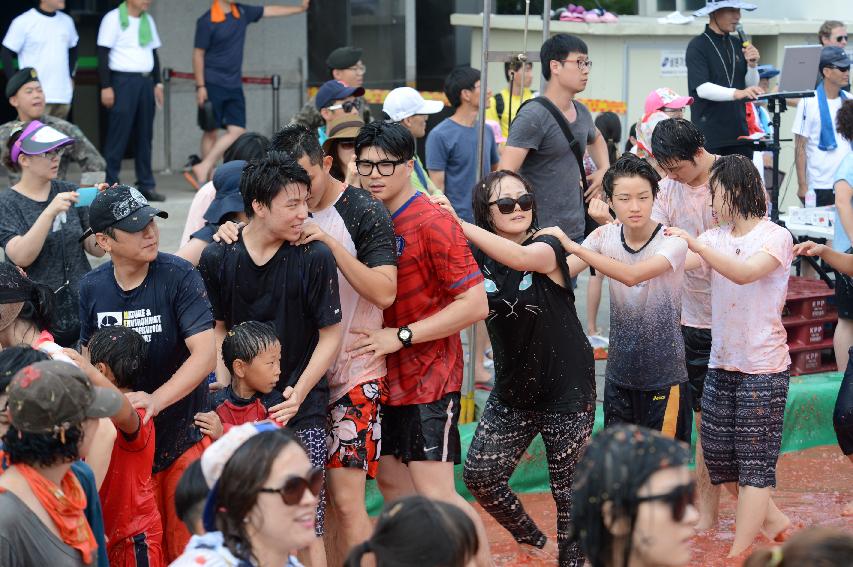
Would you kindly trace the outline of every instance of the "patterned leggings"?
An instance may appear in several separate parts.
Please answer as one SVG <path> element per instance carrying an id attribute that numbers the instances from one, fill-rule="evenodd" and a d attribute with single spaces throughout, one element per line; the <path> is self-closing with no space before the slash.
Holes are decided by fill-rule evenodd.
<path id="1" fill-rule="evenodd" d="M 324 536 L 324 523 L 326 503 L 325 469 L 327 458 L 327 448 L 326 443 L 327 433 L 324 428 L 305 428 L 293 431 L 295 435 L 303 445 L 307 451 L 312 467 L 319 469 L 324 471 L 324 483 L 318 499 L 315 522 L 315 532 L 318 537 Z"/>
<path id="2" fill-rule="evenodd" d="M 584 561 L 578 545 L 570 543 L 572 495 L 572 484 L 575 467 L 590 437 L 594 419 L 594 410 L 569 414 L 545 413 L 515 409 L 500 404 L 493 396 L 488 401 L 472 441 L 464 467 L 464 482 L 481 506 L 512 534 L 517 542 L 543 548 L 547 538 L 527 513 L 519 500 L 509 487 L 509 479 L 523 454 L 537 434 L 541 434 L 545 445 L 552 493 L 557 505 L 557 526 L 560 567 L 581 567 Z"/>

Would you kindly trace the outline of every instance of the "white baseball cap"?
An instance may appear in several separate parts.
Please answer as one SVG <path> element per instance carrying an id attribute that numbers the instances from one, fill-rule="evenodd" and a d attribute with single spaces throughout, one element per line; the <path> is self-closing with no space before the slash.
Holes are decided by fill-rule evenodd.
<path id="1" fill-rule="evenodd" d="M 383 106 L 383 111 L 389 116 L 392 121 L 398 122 L 408 117 L 419 114 L 434 114 L 440 112 L 444 107 L 443 101 L 425 100 L 419 92 L 413 88 L 409 87 L 399 87 L 389 92 L 384 101 Z"/>

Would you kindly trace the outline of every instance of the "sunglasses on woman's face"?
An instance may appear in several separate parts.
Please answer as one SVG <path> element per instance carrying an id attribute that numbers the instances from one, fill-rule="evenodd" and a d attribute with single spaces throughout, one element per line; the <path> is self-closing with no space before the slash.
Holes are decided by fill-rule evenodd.
<path id="1" fill-rule="evenodd" d="M 694 506 L 696 494 L 696 482 L 691 482 L 687 484 L 678 486 L 668 493 L 636 498 L 637 503 L 656 501 L 664 501 L 670 505 L 673 521 L 680 522 L 684 519 L 688 506 Z"/>
<path id="2" fill-rule="evenodd" d="M 289 476 L 281 488 L 261 488 L 258 492 L 267 493 L 278 493 L 285 505 L 294 506 L 301 502 L 306 489 L 310 491 L 315 497 L 319 495 L 323 486 L 324 477 L 322 469 L 316 468 L 311 470 L 307 478 L 296 476 Z"/>
<path id="3" fill-rule="evenodd" d="M 327 107 L 329 111 L 330 110 L 337 110 L 342 109 L 346 113 L 351 113 L 354 109 L 360 111 L 362 107 L 361 99 L 356 99 L 351 101 L 347 101 L 334 105 Z"/>
<path id="4" fill-rule="evenodd" d="M 522 211 L 529 211 L 532 209 L 534 202 L 533 195 L 529 193 L 525 193 L 517 198 L 503 197 L 489 203 L 489 205 L 496 205 L 501 214 L 510 214 L 514 212 L 516 205 L 518 205 Z"/>

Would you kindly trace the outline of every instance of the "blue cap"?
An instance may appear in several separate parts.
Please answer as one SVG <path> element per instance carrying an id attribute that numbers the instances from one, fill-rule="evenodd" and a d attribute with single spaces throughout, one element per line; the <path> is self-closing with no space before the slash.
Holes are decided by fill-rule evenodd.
<path id="1" fill-rule="evenodd" d="M 781 71 L 771 64 L 769 64 L 756 66 L 761 79 L 767 79 L 772 78 L 780 74 Z"/>
<path id="2" fill-rule="evenodd" d="M 846 52 L 843 48 L 836 46 L 827 46 L 822 49 L 819 64 L 820 69 L 830 65 L 838 67 L 850 67 L 851 61 Z"/>
<path id="3" fill-rule="evenodd" d="M 341 100 L 351 96 L 356 97 L 360 97 L 364 95 L 365 91 L 363 87 L 348 87 L 343 82 L 335 80 L 329 80 L 320 87 L 315 97 L 315 105 L 318 110 L 325 107 L 330 106 L 333 101 L 337 100 Z"/>
<path id="4" fill-rule="evenodd" d="M 204 220 L 213 224 L 220 224 L 223 217 L 230 213 L 245 211 L 244 202 L 240 190 L 240 182 L 243 170 L 247 162 L 243 160 L 234 160 L 223 164 L 215 170 L 212 181 L 216 192 L 215 196 L 204 215 Z"/>

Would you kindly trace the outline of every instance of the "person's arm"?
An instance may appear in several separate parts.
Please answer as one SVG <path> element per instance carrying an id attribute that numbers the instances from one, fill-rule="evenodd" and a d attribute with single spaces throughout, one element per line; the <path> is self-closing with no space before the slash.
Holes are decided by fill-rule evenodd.
<path id="1" fill-rule="evenodd" d="M 112 452 L 117 435 L 117 428 L 109 418 L 102 418 L 98 420 L 98 425 L 94 432 L 93 439 L 89 447 L 85 460 L 91 469 L 94 476 L 96 489 L 100 488 L 107 474 L 111 462 Z"/>
<path id="2" fill-rule="evenodd" d="M 97 149 L 85 135 L 79 127 L 73 124 L 69 136 L 75 139 L 75 143 L 68 146 L 65 154 L 71 162 L 76 163 L 82 172 L 105 172 L 106 166 L 106 162 Z"/>
<path id="3" fill-rule="evenodd" d="M 154 49 L 152 54 L 153 56 L 153 61 L 152 76 L 154 84 L 154 91 L 155 103 L 158 108 L 162 108 L 164 103 L 164 88 L 162 82 L 160 62 L 158 53 L 158 49 Z"/>
<path id="4" fill-rule="evenodd" d="M 175 252 L 175 255 L 188 261 L 196 267 L 199 263 L 201 255 L 208 243 L 203 240 L 196 238 L 190 238 L 188 243 Z"/>
<path id="5" fill-rule="evenodd" d="M 799 134 L 795 134 L 795 160 L 798 184 L 798 197 L 804 198 L 808 190 L 807 167 L 807 160 L 806 149 L 808 138 Z"/>
<path id="6" fill-rule="evenodd" d="M 602 194 L 602 183 L 604 175 L 610 166 L 606 140 L 597 128 L 595 130 L 596 134 L 593 142 L 587 146 L 587 151 L 595 164 L 597 169 L 588 178 L 588 188 L 584 196 L 587 203 L 592 199 L 598 197 Z M 583 170 L 579 174 L 584 175 Z"/>
<path id="7" fill-rule="evenodd" d="M 0 60 L 2 63 L 7 80 L 11 78 L 17 71 L 15 61 L 17 54 L 6 46 L 2 46 L 0 49 Z"/>
<path id="8" fill-rule="evenodd" d="M 319 340 L 305 369 L 299 377 L 295 386 L 285 388 L 283 395 L 286 400 L 282 403 L 271 407 L 269 411 L 270 417 L 285 425 L 296 415 L 301 404 L 324 375 L 334 361 L 340 348 L 343 333 L 341 322 L 319 329 Z"/>
<path id="9" fill-rule="evenodd" d="M 190 355 L 173 376 L 151 394 L 139 391 L 126 394 L 132 403 L 134 408 L 142 408 L 146 409 L 145 423 L 165 409 L 184 398 L 203 382 L 216 367 L 216 354 L 214 348 L 214 334 L 212 328 L 192 335 L 184 340 Z"/>
<path id="10" fill-rule="evenodd" d="M 204 66 L 205 49 L 195 48 L 194 47 L 192 57 L 192 66 L 195 79 L 196 91 L 196 100 L 198 106 L 202 106 L 207 99 L 207 93 L 205 85 Z"/>
<path id="11" fill-rule="evenodd" d="M 77 194 L 72 191 L 57 194 L 36 220 L 33 225 L 25 234 L 13 237 L 6 245 L 5 252 L 9 260 L 23 268 L 29 267 L 40 254 L 51 230 L 55 217 L 61 213 L 67 211 L 77 200 Z"/>
<path id="12" fill-rule="evenodd" d="M 263 6 L 263 17 L 285 17 L 302 13 L 307 11 L 311 0 L 302 0 L 301 4 L 297 6 L 289 6 L 269 5 Z"/>
<path id="13" fill-rule="evenodd" d="M 846 253 L 837 251 L 826 245 L 822 244 L 817 244 L 811 241 L 806 241 L 795 245 L 792 252 L 796 255 L 804 256 L 819 257 L 835 269 L 847 275 L 853 275 L 853 254 Z"/>
<path id="14" fill-rule="evenodd" d="M 752 283 L 766 276 L 781 265 L 780 260 L 766 251 L 760 251 L 754 254 L 745 261 L 718 251 L 701 240 L 691 236 L 684 230 L 677 228 L 666 228 L 666 234 L 670 236 L 677 236 L 687 241 L 689 249 L 699 255 L 711 268 L 731 281 L 739 285 L 744 285 Z"/>
<path id="15" fill-rule="evenodd" d="M 834 185 L 836 210 L 838 214 L 843 228 L 849 239 L 853 236 L 853 186 L 845 179 L 839 179 Z"/>
<path id="16" fill-rule="evenodd" d="M 530 150 L 527 148 L 523 148 L 511 146 L 507 143 L 504 147 L 501 153 L 501 158 L 498 169 L 516 172 L 520 169 Z"/>
<path id="17" fill-rule="evenodd" d="M 223 320 L 216 320 L 214 328 L 215 345 L 217 358 L 216 367 L 216 383 L 221 387 L 225 387 L 231 383 L 231 376 L 222 358 L 222 347 L 226 334 L 226 328 Z"/>
<path id="18" fill-rule="evenodd" d="M 98 65 L 98 74 L 101 91 L 100 93 L 102 106 L 110 110 L 115 104 L 115 94 L 112 85 L 112 76 L 109 67 L 110 48 L 99 45 L 97 49 Z"/>
<path id="19" fill-rule="evenodd" d="M 444 192 L 445 188 L 445 172 L 436 170 L 428 170 L 429 177 L 435 185 L 439 191 Z"/>
<path id="20" fill-rule="evenodd" d="M 78 46 L 74 45 L 68 49 L 69 75 L 73 79 L 76 73 L 77 68 L 78 56 Z"/>

